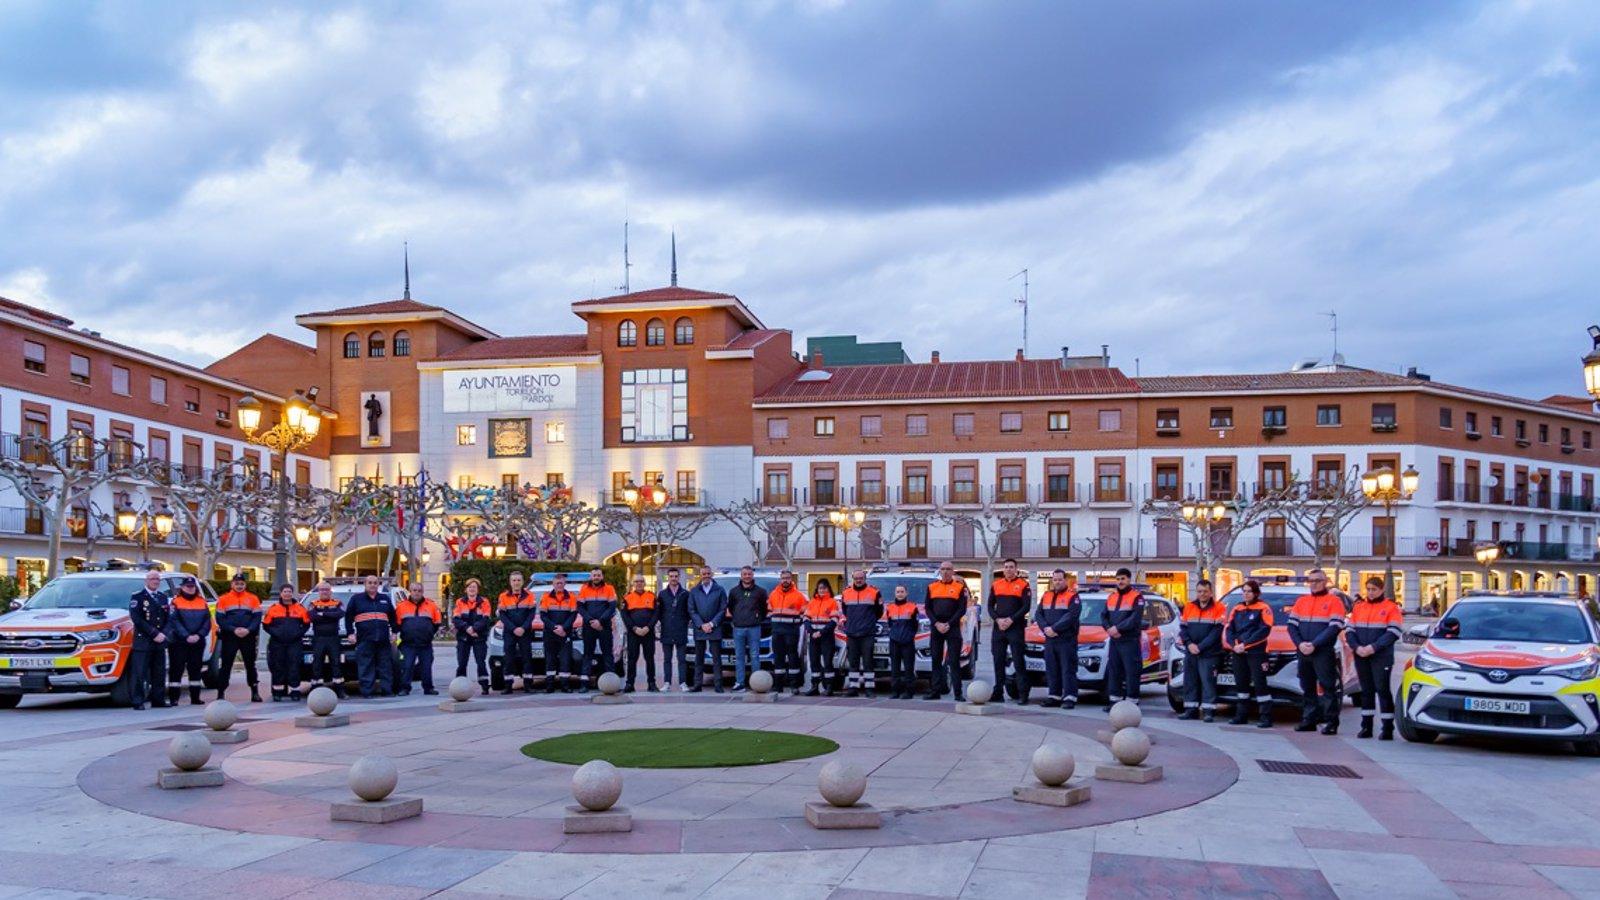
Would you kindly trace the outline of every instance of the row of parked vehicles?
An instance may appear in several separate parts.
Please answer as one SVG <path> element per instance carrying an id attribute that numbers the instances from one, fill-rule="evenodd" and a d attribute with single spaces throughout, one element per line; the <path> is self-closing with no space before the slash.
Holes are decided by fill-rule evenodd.
<path id="1" fill-rule="evenodd" d="M 1398 730 L 1407 741 L 1432 741 L 1441 734 L 1498 735 L 1533 740 L 1573 742 L 1584 753 L 1600 755 L 1600 607 L 1593 599 L 1553 593 L 1481 593 L 1464 596 L 1436 623 L 1411 627 L 1405 641 L 1421 648 L 1405 665 L 1396 702 Z M 127 613 L 128 598 L 141 587 L 143 571 L 131 569 L 71 573 L 52 580 L 0 619 L 0 708 L 12 708 L 28 693 L 106 693 L 118 704 L 129 703 L 129 679 L 124 674 L 133 636 Z M 1185 660 L 1178 644 L 1179 606 L 1148 585 L 1136 585 L 1147 597 L 1142 645 L 1144 683 L 1164 685 L 1173 710 L 1181 710 Z M 1269 642 L 1270 683 L 1276 701 L 1299 704 L 1298 656 L 1285 627 L 1294 600 L 1306 590 L 1300 578 L 1278 578 L 1262 586 L 1276 624 Z M 1106 636 L 1099 623 L 1112 583 L 1092 581 L 1077 586 L 1083 608 L 1078 674 L 1081 692 L 1097 693 L 1105 686 Z M 887 598 L 901 585 L 920 606 L 937 572 L 927 568 L 877 567 L 867 578 Z M 966 617 L 961 666 L 971 676 L 981 635 L 980 614 Z M 1043 635 L 1030 626 L 1025 664 L 1034 684 L 1043 682 Z M 491 681 L 496 690 L 504 685 L 504 639 L 498 624 L 489 637 Z M 919 629 L 916 665 L 918 675 L 932 675 L 926 618 Z M 207 646 L 205 677 L 208 688 L 217 680 L 216 636 Z M 1352 662 L 1343 653 L 1343 693 L 1353 695 L 1359 689 Z M 1218 670 L 1225 701 L 1235 680 L 1229 655 Z M 887 635 L 880 622 L 877 664 L 887 673 Z M 342 603 L 363 588 L 353 580 L 333 586 Z M 530 591 L 549 592 L 552 575 L 536 572 Z M 760 572 L 756 581 L 769 590 L 778 584 L 777 573 Z M 738 581 L 736 570 L 715 576 L 726 589 Z M 762 664 L 770 665 L 770 637 L 762 635 Z M 167 573 L 163 587 L 174 592 L 181 574 Z M 725 659 L 732 659 L 731 627 L 724 632 Z M 542 642 L 534 641 L 535 669 L 542 667 Z M 1238 599 L 1236 587 L 1220 600 L 1227 606 Z M 354 677 L 353 660 L 344 660 L 347 678 Z M 214 603 L 211 587 L 202 581 L 200 590 Z"/>

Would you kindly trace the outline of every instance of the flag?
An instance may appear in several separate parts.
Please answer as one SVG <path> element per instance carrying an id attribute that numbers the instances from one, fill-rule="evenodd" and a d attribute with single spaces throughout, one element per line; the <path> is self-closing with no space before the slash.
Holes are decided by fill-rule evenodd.
<path id="1" fill-rule="evenodd" d="M 417 482 L 417 498 L 419 508 L 416 525 L 419 535 L 425 531 L 425 517 L 422 513 L 425 501 L 424 501 L 427 478 L 425 467 L 419 471 Z"/>

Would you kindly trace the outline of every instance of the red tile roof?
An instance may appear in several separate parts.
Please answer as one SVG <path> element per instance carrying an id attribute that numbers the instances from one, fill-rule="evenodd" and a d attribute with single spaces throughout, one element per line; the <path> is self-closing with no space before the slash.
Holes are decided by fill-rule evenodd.
<path id="1" fill-rule="evenodd" d="M 690 302 L 712 300 L 737 300 L 733 295 L 672 286 L 647 290 L 600 298 L 593 298 L 574 302 L 573 307 L 590 307 L 604 305 L 624 305 L 629 304 L 673 301 Z"/>
<path id="2" fill-rule="evenodd" d="M 1117 368 L 1063 368 L 1057 359 L 1032 359 L 1026 360 L 859 365 L 820 369 L 801 369 L 756 398 L 756 402 L 874 400 L 894 400 L 953 397 L 993 397 L 1123 393 L 1135 393 L 1138 386 Z M 805 380 L 808 372 L 830 372 L 827 380 Z"/>
<path id="3" fill-rule="evenodd" d="M 776 336 L 788 333 L 786 329 L 752 329 L 743 332 L 724 345 L 710 347 L 709 350 L 741 350 L 753 348 Z"/>
<path id="4" fill-rule="evenodd" d="M 16 301 L 0 296 L 0 309 L 20 314 L 57 327 L 69 327 L 73 324 L 71 320 L 53 312 Z"/>
<path id="5" fill-rule="evenodd" d="M 1137 379 L 1138 390 L 1147 393 L 1215 393 L 1261 391 L 1308 391 L 1369 388 L 1374 389 L 1430 389 L 1497 402 L 1548 408 L 1571 414 L 1583 414 L 1588 410 L 1575 408 L 1574 400 L 1584 403 L 1580 398 L 1554 397 L 1536 400 L 1419 378 L 1348 366 L 1330 370 L 1249 374 L 1144 377 Z"/>
<path id="6" fill-rule="evenodd" d="M 437 358 L 445 360 L 515 359 L 580 355 L 589 353 L 587 336 L 583 334 L 565 334 L 561 335 L 535 335 L 503 337 L 483 340 L 465 346 Z"/>
<path id="7" fill-rule="evenodd" d="M 304 314 L 308 316 L 325 316 L 370 315 L 416 312 L 432 312 L 443 311 L 442 307 L 422 303 L 413 300 L 401 299 L 360 305 Z"/>

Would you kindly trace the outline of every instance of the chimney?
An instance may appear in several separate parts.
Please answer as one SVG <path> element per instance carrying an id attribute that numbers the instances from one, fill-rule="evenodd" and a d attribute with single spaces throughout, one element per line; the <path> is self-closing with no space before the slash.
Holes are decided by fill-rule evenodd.
<path id="1" fill-rule="evenodd" d="M 1017 362 L 1022 362 L 1025 358 L 1023 349 L 1017 349 L 1015 358 Z"/>
<path id="2" fill-rule="evenodd" d="M 1417 367 L 1413 366 L 1408 368 L 1406 373 L 1406 377 L 1411 379 L 1423 381 L 1431 381 L 1431 377 L 1428 375 L 1419 371 Z"/>
<path id="3" fill-rule="evenodd" d="M 819 349 L 811 351 L 809 362 L 809 368 L 814 369 L 821 369 L 824 363 L 823 352 Z"/>
<path id="4" fill-rule="evenodd" d="M 940 364 L 940 353 L 937 349 L 931 352 L 931 358 L 930 360 L 932 364 Z"/>
<path id="5" fill-rule="evenodd" d="M 1109 344 L 1101 344 L 1101 355 L 1102 365 L 1105 367 L 1109 367 Z"/>
<path id="6" fill-rule="evenodd" d="M 1060 360 L 1063 366 L 1067 365 L 1070 358 L 1069 346 L 1064 344 L 1061 348 Z"/>

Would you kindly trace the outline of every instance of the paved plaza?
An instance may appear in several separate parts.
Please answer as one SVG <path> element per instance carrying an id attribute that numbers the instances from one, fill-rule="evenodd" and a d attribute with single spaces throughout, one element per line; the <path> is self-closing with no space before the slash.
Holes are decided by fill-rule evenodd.
<path id="1" fill-rule="evenodd" d="M 1094 781 L 1091 802 L 1064 810 L 1013 802 L 1010 788 L 1029 782 L 1028 757 L 1046 741 L 1072 749 L 1082 776 L 1111 756 L 1095 735 L 1106 719 L 1096 706 L 1070 712 L 1008 706 L 1000 716 L 957 716 L 950 702 L 790 698 L 774 704 L 745 704 L 735 695 L 638 694 L 629 705 L 599 707 L 576 695 L 480 698 L 486 709 L 468 714 L 441 713 L 433 696 L 343 704 L 350 727 L 316 731 L 292 727 L 298 704 L 241 704 L 251 740 L 215 750 L 228 782 L 220 789 L 158 791 L 154 776 L 174 732 L 199 723 L 199 708 L 138 713 L 87 701 L 31 702 L 5 715 L 0 777 L 10 825 L 0 859 L 0 896 L 481 897 L 1007 897 L 1513 897 L 1600 896 L 1600 765 L 1561 749 L 1544 752 L 1478 743 L 1423 746 L 1327 736 L 1175 721 L 1151 688 L 1144 711 L 1166 779 L 1146 786 Z M 626 770 L 623 797 L 637 823 L 629 835 L 563 835 L 571 768 L 522 756 L 526 743 L 576 730 L 683 726 L 769 729 L 816 734 L 840 743 L 836 754 L 770 765 L 708 770 Z M 374 751 L 393 758 L 402 772 L 397 793 L 425 798 L 424 816 L 384 826 L 331 822 L 327 804 L 347 798 L 347 762 Z M 882 830 L 813 831 L 801 816 L 822 764 L 842 757 L 871 773 L 866 800 L 886 812 Z M 1261 760 L 1347 766 L 1349 777 L 1268 772 Z"/>

